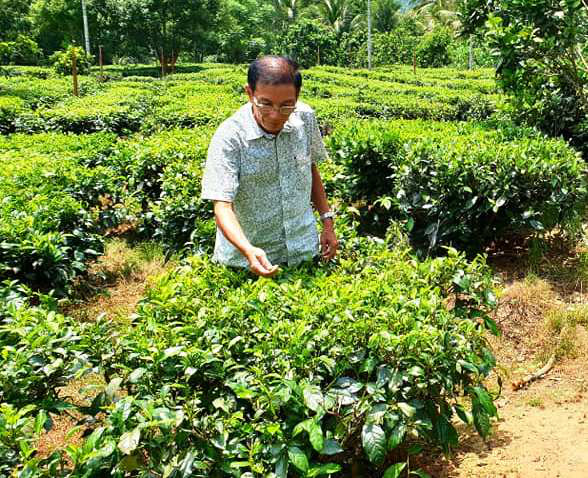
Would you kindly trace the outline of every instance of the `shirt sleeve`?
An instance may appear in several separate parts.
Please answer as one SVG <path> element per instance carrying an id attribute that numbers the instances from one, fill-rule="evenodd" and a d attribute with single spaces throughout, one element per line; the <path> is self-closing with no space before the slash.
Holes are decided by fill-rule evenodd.
<path id="1" fill-rule="evenodd" d="M 230 129 L 221 126 L 214 135 L 209 145 L 207 157 L 202 179 L 202 191 L 201 198 L 205 200 L 216 200 L 220 201 L 233 202 L 239 186 L 240 152 L 238 145 L 238 138 L 230 133 Z"/>
<path id="2" fill-rule="evenodd" d="M 324 160 L 328 157 L 327 153 L 322 137 L 314 111 L 311 115 L 311 119 L 310 123 L 311 129 L 311 159 L 313 163 L 318 163 Z"/>

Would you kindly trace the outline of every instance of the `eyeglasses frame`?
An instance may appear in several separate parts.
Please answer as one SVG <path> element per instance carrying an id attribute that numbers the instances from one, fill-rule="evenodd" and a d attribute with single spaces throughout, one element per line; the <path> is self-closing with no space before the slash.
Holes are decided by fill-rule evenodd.
<path id="1" fill-rule="evenodd" d="M 260 103 L 258 99 L 253 95 L 252 100 L 253 104 L 259 109 L 262 114 L 267 113 L 271 110 L 276 111 L 282 116 L 286 117 L 291 115 L 295 111 L 296 106 L 281 106 L 276 108 L 272 105 L 267 105 Z M 283 109 L 287 109 L 288 112 L 286 113 L 283 112 Z"/>

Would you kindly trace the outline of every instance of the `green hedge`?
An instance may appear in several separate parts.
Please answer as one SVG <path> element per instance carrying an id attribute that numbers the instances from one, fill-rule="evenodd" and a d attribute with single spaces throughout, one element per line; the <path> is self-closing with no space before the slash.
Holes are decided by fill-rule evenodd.
<path id="1" fill-rule="evenodd" d="M 512 235 L 527 234 L 559 227 L 564 229 L 575 226 L 582 216 L 588 198 L 585 163 L 565 142 L 546 138 L 524 130 L 516 137 L 512 131 L 454 124 L 441 125 L 423 122 L 362 122 L 340 127 L 328 140 L 334 159 L 342 165 L 346 179 L 339 181 L 340 195 L 346 195 L 347 200 L 362 201 L 366 204 L 379 203 L 380 207 L 371 211 L 371 218 L 383 228 L 390 217 L 407 219 L 415 242 L 419 247 L 431 250 L 447 244 L 475 251 L 489 243 Z"/>
<path id="2" fill-rule="evenodd" d="M 181 127 L 190 128 L 208 125 L 218 125 L 222 121 L 227 118 L 243 104 L 248 101 L 246 97 L 233 89 L 224 85 L 214 85 L 191 82 L 174 82 L 165 88 L 157 99 L 157 106 L 148 120 L 146 128 L 151 130 L 166 127 Z"/>
<path id="3" fill-rule="evenodd" d="M 127 221 L 136 214 L 137 206 L 134 200 L 125 190 L 124 181 L 114 170 L 104 167 L 89 168 L 84 164 L 94 162 L 111 149 L 114 136 L 98 135 L 89 138 L 63 137 L 53 143 L 53 152 L 42 152 L 54 135 L 41 135 L 34 137 L 16 135 L 0 141 L 0 162 L 4 165 L 0 174 L 0 279 L 16 279 L 42 290 L 55 289 L 57 293 L 63 294 L 76 276 L 85 272 L 87 261 L 94 259 L 101 253 L 103 240 L 102 235 L 106 229 Z"/>
<path id="4" fill-rule="evenodd" d="M 13 132 L 15 129 L 15 120 L 22 112 L 26 110 L 25 103 L 21 98 L 13 96 L 2 96 L 0 99 L 0 134 L 7 134 Z"/>
<path id="5" fill-rule="evenodd" d="M 72 98 L 52 108 L 42 110 L 38 114 L 38 126 L 43 129 L 77 133 L 89 133 L 107 131 L 123 134 L 139 130 L 151 107 L 153 91 L 147 88 L 141 83 L 135 84 L 125 83 L 121 85 L 115 85 L 100 93 L 79 98 Z"/>
<path id="6" fill-rule="evenodd" d="M 214 131 L 212 127 L 191 130 L 177 129 L 159 133 L 148 138 L 135 140 L 113 157 L 119 169 L 122 165 L 125 176 L 129 178 L 129 185 L 143 198 L 145 214 L 143 225 L 143 233 L 162 242 L 169 253 L 187 248 L 202 247 L 209 249 L 214 237 L 214 225 L 211 202 L 200 200 L 202 169 L 205 161 L 209 141 Z"/>
<path id="7" fill-rule="evenodd" d="M 102 417 L 97 425 L 90 419 L 87 439 L 42 461 L 29 460 L 30 476 L 43 476 L 67 453 L 72 459 L 71 477 L 122 470 L 155 473 L 191 471 L 186 475 L 206 477 L 274 474 L 279 477 L 349 476 L 352 464 L 361 466 L 373 477 L 379 476 L 405 453 L 409 444 L 432 442 L 447 450 L 458 444 L 453 419 L 456 415 L 486 436 L 496 409 L 483 383 L 495 363 L 484 336 L 485 328 L 496 329 L 488 314 L 495 304 L 489 271 L 481 260 L 468 263 L 456 251 L 443 258 L 418 261 L 404 248 L 363 239 L 350 242 L 338 265 L 286 268 L 276 280 L 253 279 L 245 272 L 226 269 L 197 256 L 178 269 L 161 277 L 144 298 L 130 324 L 114 327 L 103 322 L 76 326 L 63 317 L 24 310 L 9 312 L 0 340 L 25 353 L 39 326 L 47 327 L 42 343 L 59 342 L 66 335 L 74 338 L 62 344 L 65 350 L 45 359 L 56 361 L 56 377 L 47 383 L 52 387 L 75 370 L 84 371 L 98 364 L 108 384 L 97 388 L 92 404 L 81 409 L 82 413 Z M 4 361 L 6 376 L 19 361 L 9 353 Z M 59 362 L 59 353 L 74 360 Z M 26 387 L 41 386 L 35 381 Z"/>

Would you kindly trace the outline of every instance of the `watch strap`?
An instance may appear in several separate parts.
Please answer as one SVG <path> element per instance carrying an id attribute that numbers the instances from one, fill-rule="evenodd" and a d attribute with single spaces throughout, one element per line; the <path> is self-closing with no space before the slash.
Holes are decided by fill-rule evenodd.
<path id="1" fill-rule="evenodd" d="M 328 219 L 330 219 L 334 220 L 335 215 L 333 211 L 328 211 L 320 215 L 320 220 L 323 222 Z"/>

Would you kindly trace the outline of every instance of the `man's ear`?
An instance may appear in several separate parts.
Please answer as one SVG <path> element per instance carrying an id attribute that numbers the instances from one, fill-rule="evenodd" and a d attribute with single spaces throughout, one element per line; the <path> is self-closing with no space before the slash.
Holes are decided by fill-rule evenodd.
<path id="1" fill-rule="evenodd" d="M 249 99 L 252 103 L 253 99 L 253 92 L 250 87 L 249 84 L 245 84 L 247 85 L 244 85 L 244 89 L 249 98 Z"/>

